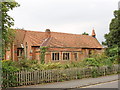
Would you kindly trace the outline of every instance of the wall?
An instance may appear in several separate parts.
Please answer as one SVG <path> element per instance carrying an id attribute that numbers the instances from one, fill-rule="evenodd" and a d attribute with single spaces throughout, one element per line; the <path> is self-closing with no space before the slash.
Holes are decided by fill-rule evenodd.
<path id="1" fill-rule="evenodd" d="M 72 62 L 77 62 L 82 60 L 87 57 L 89 57 L 89 50 L 87 49 L 73 48 L 49 48 L 46 53 L 45 56 L 45 63 L 52 62 L 59 62 L 63 63 Z M 55 52 L 59 52 L 60 57 L 59 55 L 60 59 L 58 60 L 52 60 L 52 53 L 54 53 Z M 64 52 L 68 52 L 70 55 L 70 59 L 68 60 L 63 60 L 63 54 Z M 78 56 L 77 57 L 79 58 L 75 59 L 74 53 L 77 53 Z"/>
<path id="2" fill-rule="evenodd" d="M 90 57 L 90 53 L 89 55 L 90 51 L 91 51 L 95 53 L 101 53 L 102 50 L 98 49 L 87 49 L 73 48 L 49 48 L 46 53 L 45 56 L 45 63 L 52 62 L 58 62 L 62 63 L 73 62 L 77 62 L 83 60 L 85 58 Z M 55 52 L 59 52 L 60 57 L 59 55 L 60 59 L 58 60 L 52 60 L 52 53 L 54 53 Z M 70 59 L 68 60 L 63 60 L 63 54 L 64 52 L 68 52 L 70 55 Z M 75 53 L 77 53 L 78 57 L 76 61 L 74 54 Z"/>

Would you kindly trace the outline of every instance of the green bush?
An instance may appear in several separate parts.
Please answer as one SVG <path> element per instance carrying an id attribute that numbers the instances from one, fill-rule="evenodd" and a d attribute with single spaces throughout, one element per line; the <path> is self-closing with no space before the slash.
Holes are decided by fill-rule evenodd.
<path id="1" fill-rule="evenodd" d="M 6 61 L 2 62 L 2 78 L 3 76 L 2 81 L 2 88 L 5 88 L 12 87 L 16 86 L 18 82 L 16 82 L 16 78 L 17 78 L 14 74 L 13 76 L 13 72 L 19 71 L 20 70 L 16 67 L 14 67 L 15 62 L 11 61 Z"/>
<path id="2" fill-rule="evenodd" d="M 106 66 L 110 66 L 114 64 L 118 64 L 117 63 L 115 59 L 115 57 L 109 57 L 104 53 L 100 53 L 102 54 L 95 54 L 91 55 L 91 58 L 87 58 L 82 61 L 83 67 L 91 67 L 89 66 L 95 67 Z"/>
<path id="3" fill-rule="evenodd" d="M 93 67 L 97 66 L 98 68 L 99 64 L 96 60 L 95 58 L 86 58 L 83 62 L 85 66 L 90 67 L 92 66 Z"/>

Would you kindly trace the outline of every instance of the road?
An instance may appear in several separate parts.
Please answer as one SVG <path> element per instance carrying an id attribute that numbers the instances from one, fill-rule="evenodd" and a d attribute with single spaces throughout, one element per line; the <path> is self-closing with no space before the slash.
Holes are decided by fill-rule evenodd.
<path id="1" fill-rule="evenodd" d="M 82 87 L 80 88 L 118 88 L 118 80 L 114 81 L 103 83 L 93 85 Z"/>

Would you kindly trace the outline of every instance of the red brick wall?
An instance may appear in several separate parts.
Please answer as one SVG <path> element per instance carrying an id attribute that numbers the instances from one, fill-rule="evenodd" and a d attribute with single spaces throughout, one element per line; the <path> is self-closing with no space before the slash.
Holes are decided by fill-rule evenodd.
<path id="1" fill-rule="evenodd" d="M 14 60 L 17 61 L 18 60 L 17 55 L 17 47 L 18 46 L 14 45 Z"/>
<path id="2" fill-rule="evenodd" d="M 71 62 L 75 62 L 83 60 L 85 58 L 89 57 L 89 50 L 94 50 L 96 54 L 99 50 L 100 53 L 100 50 L 90 49 L 76 49 L 70 48 L 72 49 L 68 48 L 69 49 L 65 48 L 49 48 L 45 55 L 45 63 L 52 62 L 59 62 L 64 63 Z M 52 53 L 55 52 L 59 52 L 60 56 L 60 60 L 59 60 L 55 61 L 57 60 L 52 60 Z M 61 53 L 65 52 L 66 52 L 66 51 L 70 53 L 70 59 L 68 60 L 63 60 L 63 55 L 62 57 L 63 54 Z M 78 55 L 77 61 L 75 58 L 74 53 L 77 53 Z M 73 53 L 73 51 L 74 51 L 74 52 Z"/>
<path id="3" fill-rule="evenodd" d="M 11 51 L 9 50 L 10 51 L 6 51 L 6 56 L 5 54 L 6 57 L 5 58 L 6 60 L 10 60 L 11 58 Z"/>
<path id="4" fill-rule="evenodd" d="M 84 50 L 80 49 L 75 49 L 71 48 L 73 49 L 67 48 L 69 49 L 65 48 L 49 48 L 47 52 L 46 51 L 45 60 L 46 63 L 51 62 L 62 62 L 60 63 L 74 62 L 81 61 L 83 59 L 87 56 L 88 56 L 88 50 L 86 49 L 87 50 L 82 49 Z M 52 53 L 55 52 L 59 52 L 59 54 L 60 56 L 59 55 L 60 59 L 58 60 L 52 60 Z M 70 59 L 68 60 L 63 60 L 63 54 L 64 52 L 68 52 L 70 55 Z M 77 53 L 78 56 L 77 61 L 75 58 L 74 53 Z"/>
<path id="5" fill-rule="evenodd" d="M 96 53 L 101 51 L 99 50 L 92 49 L 88 49 L 74 48 L 48 48 L 46 53 L 45 54 L 45 63 L 52 62 L 62 62 L 60 63 L 74 62 L 80 61 L 87 57 L 89 57 L 89 50 L 94 50 L 95 52 Z M 28 46 L 27 51 L 27 53 L 28 59 L 37 60 L 40 62 L 40 49 L 38 47 L 34 47 Z M 56 61 L 52 60 L 52 53 L 55 52 L 59 52 L 60 56 L 60 60 Z M 63 60 L 63 52 L 69 52 L 70 55 L 70 59 L 68 60 Z M 16 50 L 17 52 L 17 48 L 15 45 L 14 47 L 14 60 L 17 60 L 17 55 Z M 78 57 L 76 61 L 74 54 L 75 53 L 77 53 Z M 31 51 L 32 49 L 32 53 Z"/>

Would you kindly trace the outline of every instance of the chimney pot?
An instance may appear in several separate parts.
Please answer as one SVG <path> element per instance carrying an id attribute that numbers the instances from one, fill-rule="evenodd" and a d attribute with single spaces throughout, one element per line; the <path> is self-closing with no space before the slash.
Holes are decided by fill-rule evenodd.
<path id="1" fill-rule="evenodd" d="M 46 29 L 45 31 L 46 35 L 47 38 L 51 37 L 51 33 L 50 29 Z"/>
<path id="2" fill-rule="evenodd" d="M 46 29 L 45 33 L 46 32 L 50 32 L 50 29 Z"/>

